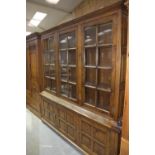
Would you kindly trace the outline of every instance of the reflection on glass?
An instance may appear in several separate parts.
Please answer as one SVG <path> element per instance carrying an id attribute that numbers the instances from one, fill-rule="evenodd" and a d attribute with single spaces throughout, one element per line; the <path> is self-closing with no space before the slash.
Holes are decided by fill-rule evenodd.
<path id="1" fill-rule="evenodd" d="M 61 79 L 63 80 L 67 80 L 68 76 L 67 68 L 66 67 L 62 67 L 61 70 Z"/>
<path id="2" fill-rule="evenodd" d="M 85 102 L 92 105 L 95 105 L 95 89 L 87 88 L 85 88 Z"/>
<path id="3" fill-rule="evenodd" d="M 99 27 L 98 38 L 99 36 L 99 44 L 112 44 L 112 23 L 109 23 L 101 25 Z"/>
<path id="4" fill-rule="evenodd" d="M 61 94 L 65 96 L 68 96 L 68 87 L 67 83 L 61 82 Z"/>
<path id="5" fill-rule="evenodd" d="M 66 65 L 67 63 L 67 51 L 60 51 L 61 60 L 61 64 L 62 64 Z"/>
<path id="6" fill-rule="evenodd" d="M 60 49 L 66 49 L 67 47 L 67 36 L 65 35 L 60 35 Z"/>
<path id="7" fill-rule="evenodd" d="M 48 43 L 48 48 L 49 50 L 54 49 L 54 38 L 49 38 Z"/>
<path id="8" fill-rule="evenodd" d="M 68 41 L 68 48 L 75 48 L 75 32 L 70 32 L 72 33 L 68 33 L 67 37 Z"/>
<path id="9" fill-rule="evenodd" d="M 92 45 L 96 43 L 96 27 L 89 27 L 85 28 L 85 45 Z"/>

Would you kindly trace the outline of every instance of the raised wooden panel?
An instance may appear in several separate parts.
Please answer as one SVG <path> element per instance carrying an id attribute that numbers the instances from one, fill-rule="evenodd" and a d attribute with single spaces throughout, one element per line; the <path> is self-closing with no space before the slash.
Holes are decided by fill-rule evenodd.
<path id="1" fill-rule="evenodd" d="M 103 132 L 103 131 L 99 129 L 94 127 L 93 130 L 93 135 L 94 139 L 95 139 L 103 144 L 105 144 L 106 146 L 107 141 L 107 137 L 106 132 Z"/>
<path id="2" fill-rule="evenodd" d="M 58 113 L 60 118 L 64 120 L 65 120 L 66 116 L 66 111 L 65 113 L 64 109 L 60 108 L 58 108 Z"/>
<path id="3" fill-rule="evenodd" d="M 66 120 L 70 125 L 74 125 L 75 124 L 74 115 L 72 112 L 67 111 Z"/>
<path id="4" fill-rule="evenodd" d="M 71 140 L 75 141 L 76 139 L 75 135 L 76 137 L 76 129 L 75 128 L 68 125 L 67 126 L 67 134 L 69 137 L 70 139 L 71 137 Z"/>
<path id="5" fill-rule="evenodd" d="M 68 138 L 73 142 L 91 155 L 114 155 L 110 153 L 113 152 L 117 153 L 116 152 L 115 148 L 118 144 L 117 143 L 117 133 L 116 131 L 112 131 L 110 127 L 108 128 L 95 122 L 88 118 L 84 117 L 82 113 L 80 115 L 75 112 L 72 111 L 67 108 L 62 106 L 55 102 L 45 100 L 47 101 L 43 101 L 43 107 L 44 111 L 43 118 L 49 122 L 50 124 L 61 132 Z M 116 155 L 118 154 L 113 154 Z"/>
<path id="6" fill-rule="evenodd" d="M 87 122 L 82 120 L 81 123 L 81 131 L 85 133 L 86 134 L 91 135 L 91 127 Z"/>
<path id="7" fill-rule="evenodd" d="M 106 155 L 106 148 L 105 150 L 104 146 L 101 145 L 95 142 L 93 144 L 93 151 L 94 155 Z"/>
<path id="8" fill-rule="evenodd" d="M 61 120 L 59 120 L 59 127 L 62 132 L 66 134 L 67 130 L 67 127 L 65 122 Z"/>
<path id="9" fill-rule="evenodd" d="M 84 134 L 81 134 L 81 145 L 83 149 L 89 152 L 91 151 L 91 138 L 90 138 Z"/>
<path id="10" fill-rule="evenodd" d="M 50 110 L 49 115 L 49 119 L 52 124 L 55 125 L 55 114 L 53 114 Z"/>
<path id="11" fill-rule="evenodd" d="M 41 80 L 41 69 L 42 71 L 41 62 L 41 57 L 40 40 L 40 35 L 36 33 L 31 35 L 26 38 L 27 43 L 26 48 L 26 58 L 27 58 L 26 62 L 27 62 L 26 66 L 27 74 L 26 78 L 27 82 L 27 87 L 26 87 L 28 91 L 27 90 L 27 94 L 29 90 L 29 94 L 27 96 L 27 100 L 28 106 L 32 107 L 29 109 L 33 112 L 34 111 L 36 111 L 35 114 L 38 113 L 38 115 L 41 115 L 41 98 L 39 93 L 40 93 L 42 85 Z M 34 110 L 31 110 L 32 109 Z"/>

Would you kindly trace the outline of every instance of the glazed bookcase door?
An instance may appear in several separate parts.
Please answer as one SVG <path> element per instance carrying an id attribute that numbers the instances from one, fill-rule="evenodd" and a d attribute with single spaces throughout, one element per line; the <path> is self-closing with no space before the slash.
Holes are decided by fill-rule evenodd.
<path id="1" fill-rule="evenodd" d="M 77 66 L 77 53 L 76 36 L 76 31 L 74 30 L 70 32 L 59 33 L 59 51 L 60 75 L 60 94 L 61 96 L 69 99 L 75 101 L 77 101 L 77 80 L 76 76 L 77 70 L 76 72 Z"/>
<path id="2" fill-rule="evenodd" d="M 56 69 L 55 71 L 56 67 L 56 54 L 54 46 L 54 37 L 52 36 L 48 38 L 43 40 L 43 52 L 44 52 L 43 56 L 44 62 L 43 60 L 44 64 L 44 86 L 47 91 L 54 93 L 56 93 Z"/>
<path id="3" fill-rule="evenodd" d="M 114 77 L 115 67 L 114 63 L 115 57 L 114 49 L 113 34 L 114 29 L 113 26 L 113 22 L 112 18 L 107 20 L 103 20 L 95 23 L 95 22 L 89 24 L 89 23 L 83 26 L 84 35 L 83 38 L 84 38 L 83 43 L 83 51 L 84 62 L 83 60 L 84 68 L 83 70 L 84 74 L 83 82 L 84 96 L 83 101 L 85 106 L 96 110 L 102 112 L 109 114 L 111 113 L 111 109 L 113 96 L 114 92 Z"/>

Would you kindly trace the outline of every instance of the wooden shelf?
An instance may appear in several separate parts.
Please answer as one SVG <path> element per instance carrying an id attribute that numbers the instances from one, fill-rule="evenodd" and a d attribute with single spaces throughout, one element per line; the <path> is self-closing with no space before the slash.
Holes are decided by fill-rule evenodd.
<path id="1" fill-rule="evenodd" d="M 45 90 L 48 90 L 46 91 L 56 93 L 56 89 L 54 90 L 53 90 L 49 88 L 45 88 Z"/>
<path id="2" fill-rule="evenodd" d="M 98 69 L 111 70 L 112 68 L 112 66 L 97 66 Z"/>
<path id="3" fill-rule="evenodd" d="M 73 101 L 77 101 L 77 99 L 75 98 L 69 97 L 69 99 L 71 99 Z"/>
<path id="4" fill-rule="evenodd" d="M 95 48 L 96 46 L 96 44 L 92 44 L 94 45 L 86 45 L 83 47 L 88 48 Z"/>
<path id="5" fill-rule="evenodd" d="M 110 87 L 105 84 L 102 84 L 102 86 L 97 86 L 97 90 L 100 90 L 106 92 L 111 92 L 112 91 Z"/>
<path id="6" fill-rule="evenodd" d="M 110 43 L 111 44 L 98 44 L 98 47 L 112 47 L 114 45 Z"/>
<path id="7" fill-rule="evenodd" d="M 68 67 L 72 67 L 75 68 L 77 66 L 75 65 L 69 64 Z"/>
<path id="8" fill-rule="evenodd" d="M 69 51 L 76 50 L 76 47 L 72 48 L 68 48 Z"/>
<path id="9" fill-rule="evenodd" d="M 96 85 L 92 83 L 85 83 L 85 85 L 84 86 L 89 88 L 96 89 Z"/>
<path id="10" fill-rule="evenodd" d="M 67 83 L 69 81 L 62 79 L 61 78 L 61 82 L 63 82 Z"/>
<path id="11" fill-rule="evenodd" d="M 68 81 L 69 85 L 70 84 L 76 85 L 76 82 L 72 81 Z"/>
<path id="12" fill-rule="evenodd" d="M 61 51 L 67 51 L 67 48 L 63 48 L 65 49 L 58 49 Z"/>
<path id="13" fill-rule="evenodd" d="M 60 64 L 62 68 L 63 67 L 67 67 L 69 65 L 65 64 Z"/>
<path id="14" fill-rule="evenodd" d="M 55 77 L 47 76 L 44 77 L 50 79 L 55 80 Z"/>
<path id="15" fill-rule="evenodd" d="M 86 65 L 83 67 L 88 68 L 96 68 L 96 66 L 92 65 Z"/>

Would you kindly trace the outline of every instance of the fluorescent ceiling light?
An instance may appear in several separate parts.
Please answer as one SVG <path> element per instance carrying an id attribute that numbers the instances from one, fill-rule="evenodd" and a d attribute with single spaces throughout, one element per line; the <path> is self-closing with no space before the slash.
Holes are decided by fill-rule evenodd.
<path id="1" fill-rule="evenodd" d="M 61 0 L 46 0 L 48 3 L 56 4 Z"/>
<path id="2" fill-rule="evenodd" d="M 32 19 L 40 21 L 44 19 L 47 15 L 46 13 L 38 12 L 36 12 Z"/>
<path id="3" fill-rule="evenodd" d="M 31 32 L 26 32 L 26 36 L 31 34 Z"/>
<path id="4" fill-rule="evenodd" d="M 38 12 L 36 12 L 32 18 L 29 23 L 29 26 L 33 26 L 37 27 L 40 23 L 47 15 L 46 13 Z"/>
<path id="5" fill-rule="evenodd" d="M 40 23 L 41 21 L 36 20 L 32 19 L 31 20 L 29 24 L 29 26 L 33 26 L 37 27 Z"/>

